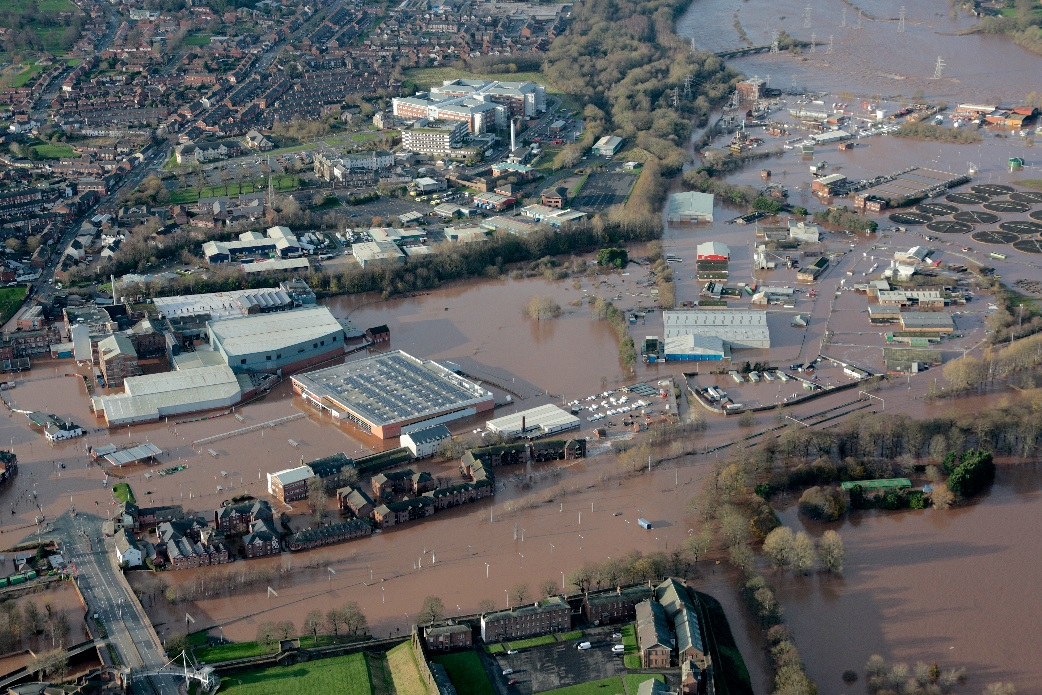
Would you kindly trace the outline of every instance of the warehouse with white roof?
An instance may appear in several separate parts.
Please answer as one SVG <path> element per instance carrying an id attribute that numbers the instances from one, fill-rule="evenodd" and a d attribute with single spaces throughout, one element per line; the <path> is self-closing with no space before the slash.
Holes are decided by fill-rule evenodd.
<path id="1" fill-rule="evenodd" d="M 487 421 L 487 426 L 490 431 L 510 437 L 516 437 L 521 436 L 528 437 L 550 435 L 561 432 L 580 428 L 579 418 L 555 405 L 545 405 Z"/>
<path id="2" fill-rule="evenodd" d="M 343 327 L 325 306 L 285 312 L 263 314 L 206 323 L 211 348 L 222 356 L 229 367 L 236 372 L 276 372 L 289 373 L 336 358 L 345 352 Z"/>
<path id="3" fill-rule="evenodd" d="M 770 337 L 766 312 L 745 310 L 675 310 L 663 312 L 665 340 L 678 336 L 693 335 L 712 336 L 720 339 L 731 348 L 770 349 Z"/>
<path id="4" fill-rule="evenodd" d="M 96 396 L 92 398 L 92 406 L 96 414 L 104 417 L 108 426 L 114 426 L 153 421 L 173 415 L 229 407 L 238 403 L 243 398 L 243 394 L 253 388 L 250 378 L 245 375 L 237 375 L 225 364 L 155 374 L 129 377 L 124 380 L 124 393 L 120 394 Z"/>

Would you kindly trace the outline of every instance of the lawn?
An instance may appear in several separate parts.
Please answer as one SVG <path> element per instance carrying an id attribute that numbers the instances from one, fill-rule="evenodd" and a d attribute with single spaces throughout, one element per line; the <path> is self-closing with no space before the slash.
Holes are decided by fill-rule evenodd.
<path id="1" fill-rule="evenodd" d="M 185 38 L 184 45 L 189 46 L 201 47 L 209 44 L 213 34 L 205 33 L 199 33 L 197 34 L 193 34 Z"/>
<path id="2" fill-rule="evenodd" d="M 0 288 L 0 323 L 6 323 L 18 310 L 26 298 L 27 290 L 26 286 L 15 286 L 17 287 Z"/>
<path id="3" fill-rule="evenodd" d="M 258 179 L 250 181 L 233 182 L 216 186 L 209 186 L 171 191 L 169 202 L 173 204 L 191 203 L 203 198 L 226 196 L 232 196 L 265 190 L 267 183 L 267 179 Z M 298 176 L 287 174 L 272 177 L 273 188 L 281 192 L 298 190 L 300 186 L 300 180 Z"/>
<path id="4" fill-rule="evenodd" d="M 1014 184 L 1038 190 L 1042 190 L 1042 178 L 1026 178 L 1013 181 Z"/>
<path id="5" fill-rule="evenodd" d="M 230 643 L 217 646 L 209 646 L 197 647 L 193 650 L 197 659 L 210 664 L 237 659 L 275 653 L 278 649 L 278 644 L 269 646 L 253 641 L 246 642 Z"/>
<path id="6" fill-rule="evenodd" d="M 624 695 L 625 691 L 625 685 L 621 677 L 618 676 L 605 679 L 566 687 L 546 692 L 542 695 Z"/>
<path id="7" fill-rule="evenodd" d="M 72 147 L 66 144 L 51 144 L 47 143 L 33 146 L 32 149 L 36 154 L 39 159 L 52 159 L 79 158 L 80 154 L 75 151 Z"/>
<path id="8" fill-rule="evenodd" d="M 580 629 L 575 631 L 558 634 L 557 636 L 557 640 L 562 642 L 580 639 L 583 635 L 583 633 Z"/>
<path id="9" fill-rule="evenodd" d="M 33 21 L 22 27 L 23 16 L 30 4 L 30 0 L 5 0 L 2 4 L 3 10 L 0 14 L 0 26 L 8 28 L 28 29 L 34 32 L 40 40 L 44 50 L 50 53 L 62 53 L 65 49 L 62 40 L 66 28 L 60 24 L 53 26 L 46 26 L 37 21 Z M 82 11 L 69 0 L 37 0 L 36 5 L 40 15 L 56 19 L 57 13 L 66 12 L 82 16 Z"/>
<path id="10" fill-rule="evenodd" d="M 524 649 L 549 644 L 553 644 L 558 640 L 552 635 L 543 635 L 521 640 L 513 641 L 508 644 L 508 649 Z"/>
<path id="11" fill-rule="evenodd" d="M 387 663 L 390 670 L 395 692 L 399 695 L 429 695 L 429 690 L 420 675 L 415 653 L 410 642 L 406 641 L 387 652 Z"/>
<path id="12" fill-rule="evenodd" d="M 658 680 L 665 683 L 664 675 L 659 674 L 627 674 L 624 678 L 626 691 L 628 695 L 636 695 L 640 684 L 650 679 Z"/>
<path id="13" fill-rule="evenodd" d="M 278 666 L 257 671 L 237 674 L 222 677 L 221 693 L 227 695 L 269 695 L 273 693 L 293 693 L 297 695 L 373 695 L 368 668 L 363 654 L 357 653 L 346 656 L 312 661 L 289 667 Z"/>
<path id="14" fill-rule="evenodd" d="M 391 130 L 386 131 L 358 133 L 350 135 L 349 140 L 353 142 L 357 142 L 362 143 L 372 141 L 378 139 L 383 136 L 393 137 L 399 134 L 399 131 Z"/>
<path id="15" fill-rule="evenodd" d="M 621 631 L 622 637 L 622 642 L 625 647 L 624 664 L 627 669 L 637 669 L 641 668 L 641 664 L 635 631 L 635 627 L 632 622 L 622 627 Z"/>
<path id="16" fill-rule="evenodd" d="M 136 504 L 136 498 L 129 484 L 127 483 L 116 483 L 112 489 L 112 495 L 117 502 L 124 503 Z"/>
<path id="17" fill-rule="evenodd" d="M 458 693 L 465 693 L 469 695 L 495 695 L 495 691 L 481 662 L 481 657 L 475 652 L 470 651 L 458 653 L 436 656 L 433 660 L 445 668 Z"/>

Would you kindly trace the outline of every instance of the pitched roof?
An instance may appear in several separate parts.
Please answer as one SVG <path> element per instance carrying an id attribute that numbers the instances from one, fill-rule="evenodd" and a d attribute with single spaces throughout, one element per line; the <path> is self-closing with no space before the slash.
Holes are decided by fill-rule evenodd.
<path id="1" fill-rule="evenodd" d="M 645 650 L 657 646 L 671 648 L 671 638 L 665 611 L 657 601 L 645 600 L 635 606 L 638 638 L 640 649 Z"/>

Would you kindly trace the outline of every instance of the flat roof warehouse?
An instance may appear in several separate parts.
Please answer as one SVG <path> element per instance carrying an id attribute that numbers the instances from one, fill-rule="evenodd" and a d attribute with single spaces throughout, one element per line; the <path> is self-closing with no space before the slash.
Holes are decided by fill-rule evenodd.
<path id="1" fill-rule="evenodd" d="M 294 376 L 292 380 L 294 390 L 310 403 L 331 413 L 334 418 L 347 420 L 360 429 L 385 439 L 397 437 L 402 433 L 492 410 L 494 406 L 493 394 L 477 384 L 459 376 L 436 362 L 416 358 L 402 351 L 392 351 L 309 373 Z"/>

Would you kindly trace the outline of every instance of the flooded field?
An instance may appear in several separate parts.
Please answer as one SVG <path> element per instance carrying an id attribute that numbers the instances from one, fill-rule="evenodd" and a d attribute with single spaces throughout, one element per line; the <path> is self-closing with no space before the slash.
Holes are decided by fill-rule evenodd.
<path id="1" fill-rule="evenodd" d="M 910 98 L 919 93 L 929 99 L 968 102 L 1017 102 L 1035 88 L 1031 79 L 1037 75 L 1042 58 L 999 36 L 976 35 L 958 36 L 957 32 L 973 26 L 976 19 L 959 11 L 950 12 L 951 5 L 923 0 L 898 3 L 869 0 L 854 3 L 834 0 L 809 4 L 799 0 L 735 3 L 722 0 L 696 0 L 678 23 L 678 33 L 702 49 L 717 52 L 771 43 L 774 30 L 784 31 L 800 41 L 817 41 L 815 52 L 801 56 L 761 54 L 735 59 L 734 66 L 749 75 L 770 76 L 771 86 L 785 89 L 794 84 L 801 89 L 858 95 L 901 95 Z M 904 31 L 899 31 L 900 6 L 906 7 Z M 939 56 L 944 64 L 939 79 L 933 79 Z"/>
<path id="2" fill-rule="evenodd" d="M 966 667 L 968 683 L 959 692 L 979 692 L 990 681 L 1013 681 L 1019 694 L 1042 694 L 1042 669 L 1034 655 L 1037 637 L 1036 584 L 1042 568 L 1042 544 L 1033 529 L 1042 510 L 1042 468 L 1037 464 L 999 466 L 997 480 L 989 494 L 973 504 L 956 510 L 857 514 L 839 526 L 803 525 L 793 507 L 782 513 L 782 522 L 795 528 L 807 527 L 815 537 L 831 526 L 841 531 L 848 555 L 843 578 L 772 576 L 789 625 L 821 692 L 836 692 L 843 688 L 841 676 L 845 669 L 861 670 L 870 655 L 880 653 L 889 660 L 938 662 L 942 668 Z"/>

